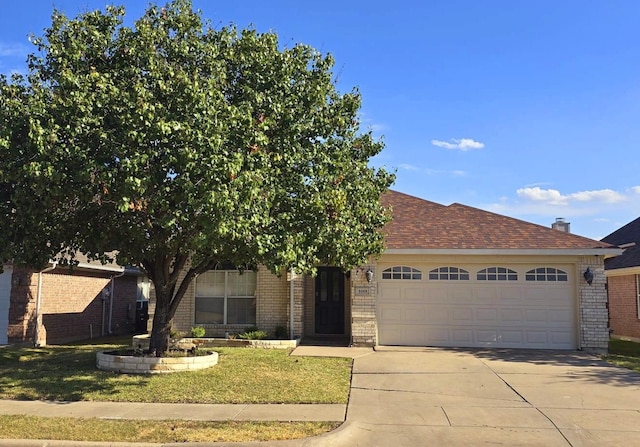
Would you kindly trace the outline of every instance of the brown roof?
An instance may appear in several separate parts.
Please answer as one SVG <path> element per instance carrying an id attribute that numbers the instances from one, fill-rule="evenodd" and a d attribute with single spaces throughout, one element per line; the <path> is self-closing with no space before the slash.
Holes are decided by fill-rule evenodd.
<path id="1" fill-rule="evenodd" d="M 382 196 L 382 204 L 392 208 L 393 219 L 385 228 L 387 249 L 578 249 L 611 248 L 609 244 L 516 219 L 485 211 L 456 203 L 446 206 L 394 191 L 390 191 Z"/>

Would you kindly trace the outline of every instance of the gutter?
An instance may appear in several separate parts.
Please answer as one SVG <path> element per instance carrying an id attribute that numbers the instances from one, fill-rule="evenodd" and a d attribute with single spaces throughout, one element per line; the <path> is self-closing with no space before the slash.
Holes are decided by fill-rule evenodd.
<path id="1" fill-rule="evenodd" d="M 42 346 L 39 340 L 41 321 L 42 317 L 41 313 L 42 291 L 42 274 L 53 271 L 57 266 L 57 261 L 52 262 L 52 266 L 38 272 L 38 284 L 37 288 L 36 309 L 36 322 L 34 336 L 34 346 L 38 347 Z"/>

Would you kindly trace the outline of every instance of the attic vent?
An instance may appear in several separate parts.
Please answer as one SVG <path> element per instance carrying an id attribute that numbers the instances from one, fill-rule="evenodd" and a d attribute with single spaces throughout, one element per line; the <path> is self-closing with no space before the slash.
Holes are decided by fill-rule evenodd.
<path id="1" fill-rule="evenodd" d="M 550 225 L 553 229 L 568 233 L 570 233 L 570 223 L 566 222 L 564 218 L 556 218 L 555 222 Z"/>

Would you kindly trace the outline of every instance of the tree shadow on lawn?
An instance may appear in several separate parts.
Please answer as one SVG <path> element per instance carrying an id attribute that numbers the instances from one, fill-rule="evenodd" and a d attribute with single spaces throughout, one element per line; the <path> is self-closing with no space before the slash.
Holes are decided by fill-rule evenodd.
<path id="1" fill-rule="evenodd" d="M 107 379 L 114 377 L 113 373 L 98 370 L 96 366 L 96 352 L 101 349 L 95 345 L 90 348 L 60 346 L 43 348 L 9 348 L 0 350 L 0 398 L 23 400 L 40 400 L 73 401 L 88 400 L 88 396 L 98 394 L 114 394 L 119 385 Z M 141 376 L 136 376 L 135 380 L 142 385 L 148 378 Z M 106 349 L 115 347 L 110 346 Z"/>

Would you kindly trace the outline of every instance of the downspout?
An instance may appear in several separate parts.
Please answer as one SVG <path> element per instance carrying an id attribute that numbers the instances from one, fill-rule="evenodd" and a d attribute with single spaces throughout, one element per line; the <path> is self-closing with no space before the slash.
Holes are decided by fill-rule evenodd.
<path id="1" fill-rule="evenodd" d="M 42 316 L 41 315 L 42 288 L 42 274 L 52 271 L 57 267 L 57 261 L 52 262 L 52 266 L 38 272 L 38 282 L 36 304 L 36 321 L 34 337 L 34 347 L 41 347 L 39 340 L 40 329 Z"/>
<path id="2" fill-rule="evenodd" d="M 290 337 L 292 340 L 295 339 L 294 334 L 294 271 L 292 268 L 290 271 Z"/>
<path id="3" fill-rule="evenodd" d="M 110 281 L 110 306 L 109 310 L 108 329 L 108 334 L 112 336 L 112 322 L 113 304 L 114 298 L 115 278 L 117 278 L 121 277 L 125 274 L 124 269 L 122 272 L 116 275 L 111 276 Z"/>

